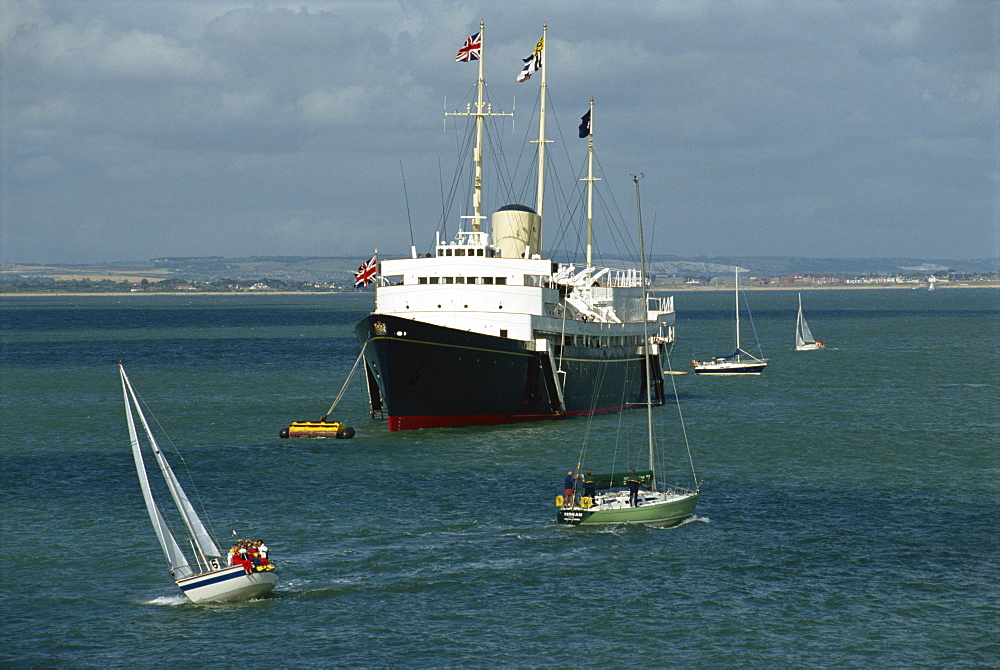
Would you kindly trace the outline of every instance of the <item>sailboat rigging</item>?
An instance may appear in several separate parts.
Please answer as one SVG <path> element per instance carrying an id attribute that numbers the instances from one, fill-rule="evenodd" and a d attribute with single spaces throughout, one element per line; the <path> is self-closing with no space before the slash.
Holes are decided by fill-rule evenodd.
<path id="1" fill-rule="evenodd" d="M 128 429 L 132 452 L 146 508 L 176 585 L 192 602 L 242 600 L 264 595 L 273 589 L 278 580 L 275 565 L 265 557 L 240 561 L 238 556 L 236 564 L 230 565 L 197 513 L 157 443 L 139 403 L 138 397 L 124 370 L 123 364 L 119 363 Z M 195 560 L 191 561 L 180 547 L 153 496 L 136 425 L 136 416 L 142 426 L 146 441 L 155 458 L 184 526 L 189 534 L 191 547 L 195 550 Z"/>

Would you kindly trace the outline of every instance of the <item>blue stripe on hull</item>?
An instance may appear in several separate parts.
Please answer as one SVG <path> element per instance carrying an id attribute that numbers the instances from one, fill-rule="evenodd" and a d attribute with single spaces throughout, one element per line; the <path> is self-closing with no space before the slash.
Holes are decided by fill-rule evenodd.
<path id="1" fill-rule="evenodd" d="M 177 582 L 178 587 L 185 591 L 235 579 L 241 577 L 248 576 L 244 569 L 241 568 L 237 571 L 225 571 L 217 574 L 211 573 L 202 576 L 190 578 Z"/>

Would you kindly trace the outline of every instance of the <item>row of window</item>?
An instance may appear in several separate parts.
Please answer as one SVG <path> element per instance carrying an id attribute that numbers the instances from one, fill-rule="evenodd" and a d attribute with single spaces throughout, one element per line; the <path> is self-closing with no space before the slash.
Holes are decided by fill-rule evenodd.
<path id="1" fill-rule="evenodd" d="M 506 285 L 507 281 L 506 277 L 460 277 L 418 277 L 418 284 L 476 284 L 499 285 Z"/>
<path id="2" fill-rule="evenodd" d="M 486 249 L 484 254 L 484 248 L 443 248 L 439 247 L 437 250 L 437 256 L 478 256 L 497 257 L 498 255 L 494 249 Z"/>
<path id="3" fill-rule="evenodd" d="M 561 339 L 563 346 L 601 347 L 641 346 L 643 342 L 642 336 L 632 335 L 568 335 L 544 334 L 536 332 L 536 336 L 546 336 L 557 348 Z"/>

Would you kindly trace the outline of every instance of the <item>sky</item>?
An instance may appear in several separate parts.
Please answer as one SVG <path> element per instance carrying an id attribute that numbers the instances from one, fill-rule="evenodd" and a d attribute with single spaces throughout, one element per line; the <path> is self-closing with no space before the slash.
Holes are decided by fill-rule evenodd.
<path id="1" fill-rule="evenodd" d="M 631 173 L 642 173 L 642 218 L 656 222 L 650 253 L 680 256 L 775 256 L 956 259 L 1000 257 L 1000 1 L 914 2 L 756 1 L 502 2 L 426 0 L 354 1 L 12 0 L 0 5 L 0 263 L 92 263 L 178 256 L 356 256 L 408 254 L 411 232 L 421 250 L 431 244 L 442 215 L 442 185 L 450 182 L 456 159 L 455 121 L 442 118 L 445 105 L 455 108 L 474 88 L 478 64 L 455 62 L 456 49 L 486 21 L 484 69 L 491 101 L 516 115 L 497 124 L 505 146 L 531 123 L 540 75 L 520 84 L 515 79 L 547 21 L 546 75 L 553 151 L 583 161 L 587 146 L 575 130 L 591 96 L 595 99 L 594 137 L 609 184 L 623 210 L 635 206 Z M 454 211 L 447 230 L 454 232 L 463 211 Z"/>

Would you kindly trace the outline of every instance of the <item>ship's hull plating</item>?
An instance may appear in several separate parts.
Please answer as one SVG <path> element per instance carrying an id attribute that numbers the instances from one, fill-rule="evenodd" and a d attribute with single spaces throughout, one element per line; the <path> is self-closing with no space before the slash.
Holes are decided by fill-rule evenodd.
<path id="1" fill-rule="evenodd" d="M 647 400 L 645 359 L 636 347 L 568 347 L 550 354 L 532 350 L 528 342 L 474 333 L 383 314 L 373 314 L 360 321 L 355 330 L 364 353 L 373 408 L 379 408 L 387 416 L 390 430 L 511 423 L 607 412 L 643 406 Z M 650 356 L 654 405 L 663 403 L 663 387 L 658 356 Z M 554 381 L 561 378 L 562 396 Z"/>

